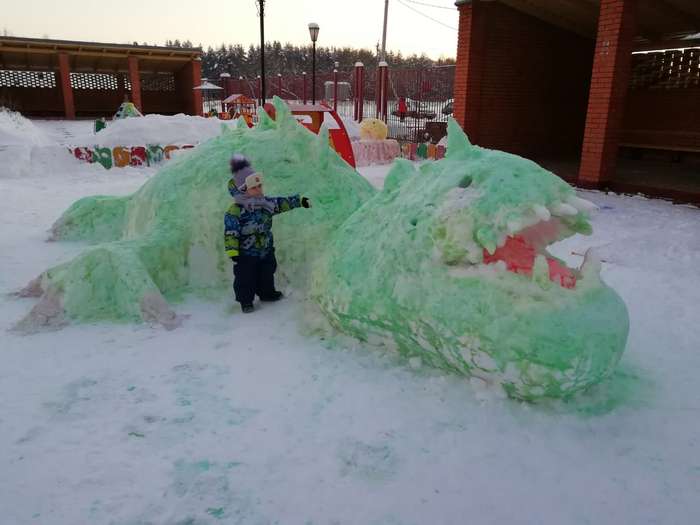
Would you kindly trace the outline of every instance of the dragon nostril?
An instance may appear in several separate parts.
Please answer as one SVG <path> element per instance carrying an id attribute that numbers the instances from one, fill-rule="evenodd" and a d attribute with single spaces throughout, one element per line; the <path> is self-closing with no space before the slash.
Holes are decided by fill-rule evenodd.
<path id="1" fill-rule="evenodd" d="M 418 221 L 418 219 L 417 218 L 413 218 L 410 220 L 410 224 L 415 227 L 417 225 Z"/>
<path id="2" fill-rule="evenodd" d="M 461 188 L 467 188 L 471 185 L 472 181 L 472 178 L 468 175 L 464 176 L 458 185 Z"/>

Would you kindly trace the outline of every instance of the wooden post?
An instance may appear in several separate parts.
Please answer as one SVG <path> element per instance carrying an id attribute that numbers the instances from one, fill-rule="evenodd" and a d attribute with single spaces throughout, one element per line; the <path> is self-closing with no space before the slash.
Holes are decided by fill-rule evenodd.
<path id="1" fill-rule="evenodd" d="M 59 67 L 59 74 L 60 78 L 62 95 L 64 104 L 64 114 L 67 119 L 75 119 L 75 109 L 73 93 L 70 78 L 70 67 L 68 53 L 59 53 L 58 57 Z"/>
<path id="2" fill-rule="evenodd" d="M 139 58 L 134 56 L 128 56 L 128 65 L 129 79 L 131 86 L 131 102 L 135 105 L 138 110 L 142 112 L 143 110 L 141 94 L 140 74 L 139 67 Z"/>

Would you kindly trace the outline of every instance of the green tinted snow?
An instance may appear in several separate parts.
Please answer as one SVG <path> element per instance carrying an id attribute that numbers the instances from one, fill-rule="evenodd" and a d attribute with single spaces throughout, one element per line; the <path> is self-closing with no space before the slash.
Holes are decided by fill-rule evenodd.
<path id="1" fill-rule="evenodd" d="M 454 121 L 449 122 L 448 157 L 416 169 L 412 163 L 397 159 L 386 179 L 384 189 L 378 193 L 330 148 L 326 129 L 318 137 L 298 124 L 282 101 L 276 100 L 276 122 L 261 112 L 261 123 L 253 130 L 242 124 L 186 153 L 168 165 L 129 198 L 95 197 L 79 200 L 54 225 L 53 236 L 58 239 L 86 240 L 97 244 L 72 261 L 47 271 L 41 279 L 45 297 L 58 298 L 65 317 L 75 320 L 170 320 L 166 299 L 194 290 L 229 290 L 232 270 L 223 250 L 223 214 L 232 201 L 227 189 L 230 156 L 236 151 L 245 154 L 257 170 L 263 172 L 267 195 L 303 194 L 313 202 L 311 210 L 299 209 L 276 217 L 274 231 L 281 276 L 318 306 L 335 328 L 367 342 L 386 345 L 430 365 L 500 383 L 513 396 L 529 399 L 545 396 L 565 397 L 609 376 L 624 350 L 628 329 L 627 311 L 621 299 L 601 281 L 595 268 L 584 270 L 574 290 L 550 282 L 544 258 L 537 261 L 532 277 L 506 272 L 499 264 L 482 265 L 484 249 L 492 253 L 507 236 L 540 222 L 557 225 L 557 238 L 591 231 L 583 204 L 568 185 L 533 162 L 517 156 L 472 146 Z"/>

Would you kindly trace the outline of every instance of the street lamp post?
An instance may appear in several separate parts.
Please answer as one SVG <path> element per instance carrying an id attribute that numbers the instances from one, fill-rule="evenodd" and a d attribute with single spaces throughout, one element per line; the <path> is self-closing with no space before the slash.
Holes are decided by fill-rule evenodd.
<path id="1" fill-rule="evenodd" d="M 319 25 L 315 23 L 310 23 L 308 26 L 309 31 L 312 42 L 313 51 L 312 54 L 312 103 L 315 104 L 316 102 L 316 42 L 318 37 L 319 29 Z"/>
<path id="2" fill-rule="evenodd" d="M 266 89 L 265 66 L 265 50 L 264 27 L 264 16 L 265 0 L 255 0 L 258 6 L 260 21 L 260 60 L 261 80 L 260 95 L 261 93 L 260 104 L 262 107 L 265 103 Z"/>

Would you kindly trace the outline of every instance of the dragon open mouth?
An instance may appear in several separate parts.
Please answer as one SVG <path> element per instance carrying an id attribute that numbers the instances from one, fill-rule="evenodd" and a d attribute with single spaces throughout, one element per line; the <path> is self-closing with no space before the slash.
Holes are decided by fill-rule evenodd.
<path id="1" fill-rule="evenodd" d="M 580 269 L 569 268 L 563 261 L 550 254 L 547 250 L 548 246 L 573 234 L 568 221 L 582 212 L 589 212 L 596 208 L 595 204 L 575 196 L 566 203 L 560 203 L 551 210 L 539 205 L 535 211 L 539 221 L 524 228 L 518 228 L 516 224 L 508 228 L 511 234 L 502 239 L 495 251 L 483 250 L 483 264 L 504 263 L 507 271 L 532 277 L 540 258 L 540 272 L 544 274 L 546 260 L 546 271 L 550 280 L 564 288 L 575 289 L 578 280 L 582 278 L 583 265 Z M 584 265 L 590 260 L 587 256 Z"/>
<path id="2" fill-rule="evenodd" d="M 492 255 L 484 248 L 483 253 L 483 264 L 493 264 L 501 261 L 506 264 L 506 269 L 514 273 L 526 275 L 531 277 L 538 256 L 543 256 L 547 263 L 549 279 L 563 287 L 571 289 L 575 288 L 579 272 L 568 267 L 564 263 L 547 252 L 546 247 L 560 238 L 561 224 L 557 218 L 546 221 L 542 221 L 513 235 L 507 237 L 504 244 L 498 248 Z"/>

